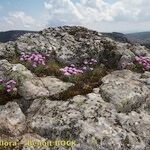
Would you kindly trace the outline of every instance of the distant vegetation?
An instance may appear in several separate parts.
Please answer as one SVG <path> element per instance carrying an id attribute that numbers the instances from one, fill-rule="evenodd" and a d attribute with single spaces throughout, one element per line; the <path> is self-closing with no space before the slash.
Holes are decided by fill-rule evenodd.
<path id="1" fill-rule="evenodd" d="M 114 32 L 110 33 L 100 33 L 104 36 L 106 36 L 113 39 L 113 40 L 117 40 L 116 41 L 125 43 L 128 42 L 134 43 L 138 43 L 147 47 L 148 48 L 150 48 L 150 32 L 141 32 L 137 33 L 125 34 Z M 14 41 L 19 37 L 27 33 L 38 33 L 35 31 L 25 31 L 19 30 L 16 30 L 12 31 L 0 32 L 0 43 L 4 43 L 10 41 Z"/>
<path id="2" fill-rule="evenodd" d="M 110 33 L 106 33 L 102 32 L 101 34 L 105 37 L 106 36 L 116 41 L 126 43 L 130 41 L 127 39 L 126 35 L 122 34 L 123 33 L 114 32 Z"/>
<path id="3" fill-rule="evenodd" d="M 16 30 L 12 31 L 0 32 L 0 42 L 3 43 L 10 41 L 14 41 L 19 37 L 25 34 L 26 33 L 35 33 L 35 31 L 27 31 Z"/>
<path id="4" fill-rule="evenodd" d="M 150 48 L 150 32 L 139 32 L 141 33 L 136 33 L 126 34 L 126 36 L 130 41 L 134 43 L 138 43 L 147 47 L 148 48 Z"/>

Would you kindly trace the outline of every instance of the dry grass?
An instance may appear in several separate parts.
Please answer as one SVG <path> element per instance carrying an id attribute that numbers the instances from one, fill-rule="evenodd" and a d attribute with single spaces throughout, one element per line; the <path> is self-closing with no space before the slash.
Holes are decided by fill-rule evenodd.
<path id="1" fill-rule="evenodd" d="M 19 94 L 14 95 L 16 94 L 10 94 L 4 91 L 0 91 L 0 105 L 4 105 L 8 102 L 13 101 L 15 99 L 19 99 L 20 98 Z"/>
<path id="2" fill-rule="evenodd" d="M 59 99 L 62 100 L 66 100 L 74 96 L 79 95 L 85 95 L 92 92 L 93 90 L 93 88 L 99 87 L 101 84 L 101 79 L 111 71 L 112 70 L 108 70 L 105 68 L 95 68 L 93 71 L 85 73 L 85 74 L 80 75 L 73 77 L 69 78 L 68 81 L 74 81 L 72 82 L 76 84 L 75 85 L 74 87 L 70 87 L 67 91 L 61 93 Z"/>
<path id="3" fill-rule="evenodd" d="M 110 50 L 111 51 L 116 49 L 117 48 L 116 43 L 105 40 L 101 41 L 103 45 L 103 46 L 105 49 L 106 50 Z"/>

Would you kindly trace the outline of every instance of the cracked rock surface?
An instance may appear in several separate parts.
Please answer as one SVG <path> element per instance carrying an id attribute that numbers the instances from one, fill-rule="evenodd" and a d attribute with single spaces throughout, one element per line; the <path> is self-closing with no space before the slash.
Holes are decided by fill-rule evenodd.
<path id="1" fill-rule="evenodd" d="M 124 70 L 122 71 L 116 71 L 104 77 L 102 80 L 103 83 L 100 88 L 103 99 L 112 103 L 115 105 L 117 110 L 121 112 L 128 112 L 137 108 L 140 107 L 141 104 L 145 102 L 146 98 L 150 96 L 150 90 L 147 85 L 140 81 L 141 75 L 139 74 L 134 73 L 128 70 Z"/>
<path id="2" fill-rule="evenodd" d="M 62 26 L 64 27 L 49 28 L 39 32 L 40 33 L 28 33 L 20 37 L 14 42 L 11 41 L 7 43 L 0 44 L 0 58 L 4 58 L 9 59 L 15 55 L 24 52 L 41 52 L 52 58 L 54 58 L 61 62 L 68 62 L 75 63 L 79 62 L 83 59 L 87 58 L 92 57 L 109 66 L 114 66 L 123 69 L 133 64 L 134 58 L 136 56 L 142 55 L 146 56 L 150 56 L 150 51 L 143 46 L 137 45 L 133 45 L 129 43 L 121 43 L 104 36 L 100 33 L 96 31 L 90 30 L 86 28 L 78 26 L 68 27 L 70 26 Z"/>
<path id="3" fill-rule="evenodd" d="M 3 107 L 0 111 L 0 129 L 1 133 L 3 133 L 7 135 L 14 136 L 18 136 L 26 130 L 26 118 L 24 114 L 22 113 L 21 109 L 20 109 L 18 104 L 14 102 L 10 102 L 8 103 L 4 106 Z"/>
<path id="4" fill-rule="evenodd" d="M 19 96 L 3 105 L 0 105 L 0 140 L 12 140 L 18 142 L 18 146 L 8 148 L 11 150 L 68 150 L 150 150 L 150 72 L 146 71 L 143 73 L 136 73 L 127 69 L 123 69 L 125 64 L 133 64 L 133 58 L 138 55 L 144 54 L 146 56 L 150 56 L 150 51 L 142 46 L 132 45 L 128 43 L 121 43 L 103 36 L 98 32 L 89 30 L 81 27 L 66 27 L 50 28 L 35 34 L 27 34 L 21 37 L 17 40 L 13 42 L 9 42 L 4 44 L 0 44 L 0 77 L 4 77 L 7 76 L 16 80 L 18 84 L 17 89 Z M 93 89 L 93 92 L 83 95 L 78 95 L 72 96 L 64 100 L 58 97 L 64 92 L 68 92 L 69 88 L 76 86 L 72 83 L 62 81 L 54 76 L 38 77 L 29 70 L 23 64 L 13 64 L 9 61 L 11 57 L 22 51 L 27 52 L 38 51 L 50 56 L 50 57 L 67 63 L 70 61 L 74 63 L 78 62 L 82 58 L 87 58 L 91 56 L 98 59 L 102 63 L 115 65 L 116 69 L 104 77 L 103 77 L 99 86 Z M 62 146 L 54 146 L 50 147 L 46 146 L 27 146 L 26 144 L 28 140 L 40 142 L 41 141 L 45 142 L 51 140 L 72 140 L 77 143 L 73 146 L 66 147 Z"/>

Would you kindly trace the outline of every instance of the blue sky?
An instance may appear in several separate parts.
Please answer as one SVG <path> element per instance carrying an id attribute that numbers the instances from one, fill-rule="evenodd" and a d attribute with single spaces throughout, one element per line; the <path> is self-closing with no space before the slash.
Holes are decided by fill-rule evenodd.
<path id="1" fill-rule="evenodd" d="M 129 32 L 133 32 L 150 31 L 150 0 L 0 0 L 0 31 L 15 30 L 41 30 L 47 27 L 53 26 L 70 25 L 80 25 L 85 27 L 103 32 L 121 32 L 125 33 Z"/>
<path id="2" fill-rule="evenodd" d="M 44 1 L 42 0 L 0 0 L 0 6 L 4 8 L 2 9 L 1 10 L 0 17 L 7 16 L 8 12 L 19 11 L 23 11 L 31 15 L 31 16 L 35 16 L 35 17 L 40 15 L 40 11 L 44 10 Z"/>

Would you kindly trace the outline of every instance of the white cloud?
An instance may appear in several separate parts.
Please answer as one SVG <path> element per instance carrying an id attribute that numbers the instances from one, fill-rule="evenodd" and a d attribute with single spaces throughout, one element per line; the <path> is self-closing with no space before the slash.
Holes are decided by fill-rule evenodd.
<path id="1" fill-rule="evenodd" d="M 150 20 L 150 1 L 148 0 L 117 0 L 112 3 L 109 3 L 104 0 L 75 0 L 77 1 L 71 0 L 49 0 L 45 1 L 45 7 L 49 12 L 49 25 L 55 26 L 64 25 L 81 25 L 102 31 L 122 31 L 124 32 L 129 31 L 135 29 L 147 30 L 147 26 L 144 26 L 145 23 L 149 24 Z M 124 25 L 128 25 L 128 27 L 126 26 Z"/>
<path id="2" fill-rule="evenodd" d="M 0 20 L 0 29 L 4 31 L 7 30 L 17 30 L 15 29 L 20 30 L 40 30 L 43 26 L 44 28 L 44 24 L 38 22 L 37 20 L 21 11 L 15 11 L 17 12 L 12 12 L 8 13 L 8 16 L 2 17 Z"/>
<path id="3" fill-rule="evenodd" d="M 52 5 L 46 2 L 44 2 L 44 5 L 46 9 L 51 9 L 52 7 Z"/>
<path id="4" fill-rule="evenodd" d="M 33 30 L 40 30 L 48 26 L 74 25 L 81 25 L 89 28 L 107 32 L 115 31 L 118 32 L 128 32 L 143 31 L 150 30 L 150 0 L 44 0 L 45 10 L 42 10 L 40 15 L 36 18 L 33 18 L 33 16 L 28 15 L 24 12 L 20 11 L 7 13 L 8 15 L 0 18 L 0 30 L 12 30 L 16 29 Z"/>

